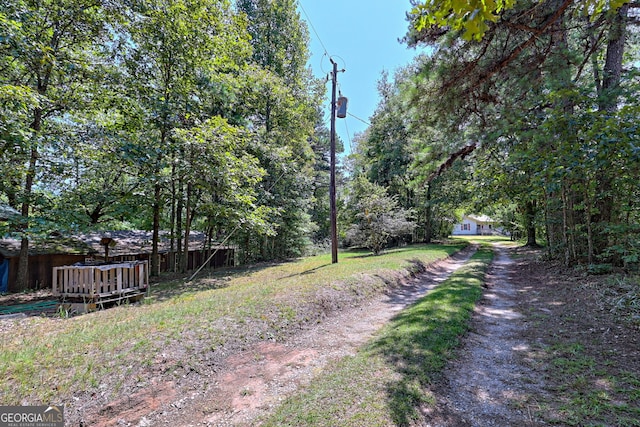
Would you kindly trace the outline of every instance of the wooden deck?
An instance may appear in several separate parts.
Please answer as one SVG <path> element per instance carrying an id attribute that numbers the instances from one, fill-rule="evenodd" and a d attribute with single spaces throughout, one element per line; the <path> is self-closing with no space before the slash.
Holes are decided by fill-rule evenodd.
<path id="1" fill-rule="evenodd" d="M 85 303 L 99 304 L 142 296 L 149 286 L 149 270 L 147 261 L 135 261 L 125 263 L 90 266 L 73 266 L 53 267 L 52 293 L 66 301 L 81 301 Z"/>

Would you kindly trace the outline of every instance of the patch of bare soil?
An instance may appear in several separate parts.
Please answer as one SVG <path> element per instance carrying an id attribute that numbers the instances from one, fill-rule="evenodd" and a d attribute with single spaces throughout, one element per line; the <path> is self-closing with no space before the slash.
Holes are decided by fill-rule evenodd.
<path id="1" fill-rule="evenodd" d="M 148 386 L 159 391 L 146 390 L 111 403 L 97 412 L 93 411 L 84 415 L 83 425 L 118 426 L 251 426 L 256 424 L 258 418 L 269 414 L 280 402 L 320 374 L 329 362 L 355 353 L 359 347 L 371 338 L 376 331 L 403 308 L 415 301 L 446 278 L 469 259 L 474 250 L 466 250 L 448 259 L 429 266 L 426 272 L 393 288 L 389 294 L 375 297 L 356 307 L 347 307 L 331 313 L 318 324 L 300 330 L 282 342 L 264 341 L 251 345 L 238 352 L 231 352 L 224 360 L 205 372 L 188 372 L 176 382 L 164 384 L 159 380 Z"/>
<path id="2" fill-rule="evenodd" d="M 525 315 L 526 327 L 521 330 L 520 336 L 531 344 L 531 351 L 522 355 L 523 359 L 533 374 L 544 378 L 546 393 L 535 396 L 538 416 L 551 424 L 589 426 L 640 426 L 640 323 L 638 319 L 638 292 L 640 285 L 638 276 L 587 276 L 578 270 L 568 269 L 556 264 L 539 261 L 539 254 L 523 253 L 514 272 L 514 279 L 519 285 L 518 309 Z"/>

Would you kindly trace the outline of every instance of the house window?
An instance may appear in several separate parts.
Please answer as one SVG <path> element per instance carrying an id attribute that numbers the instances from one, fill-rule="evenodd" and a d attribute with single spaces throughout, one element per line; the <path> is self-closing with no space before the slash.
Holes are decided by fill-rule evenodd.
<path id="1" fill-rule="evenodd" d="M 471 229 L 471 225 L 467 223 L 463 223 L 462 226 L 462 230 L 465 231 L 470 231 Z"/>

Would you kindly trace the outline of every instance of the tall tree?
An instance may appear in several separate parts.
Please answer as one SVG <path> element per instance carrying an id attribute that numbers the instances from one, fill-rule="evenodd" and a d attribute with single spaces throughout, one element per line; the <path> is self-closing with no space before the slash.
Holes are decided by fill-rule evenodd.
<path id="1" fill-rule="evenodd" d="M 187 183 L 185 208 L 184 249 L 185 253 L 181 259 L 181 271 L 186 272 L 190 232 L 198 213 L 208 219 L 210 224 L 214 221 L 225 226 L 229 230 L 243 225 L 250 232 L 256 232 L 255 223 L 264 223 L 264 210 L 256 209 L 256 185 L 264 175 L 264 170 L 259 167 L 258 160 L 248 152 L 249 147 L 247 133 L 241 129 L 229 125 L 227 121 L 218 116 L 207 120 L 200 126 L 189 129 L 176 130 L 175 134 L 176 140 L 184 145 L 185 156 L 180 163 L 180 173 Z"/>
<path id="2" fill-rule="evenodd" d="M 17 92 L 38 100 L 30 101 L 28 122 L 19 125 L 21 137 L 13 140 L 18 158 L 13 158 L 11 163 L 15 170 L 12 178 L 14 187 L 9 190 L 10 197 L 17 197 L 22 216 L 20 261 L 17 276 L 17 289 L 26 289 L 28 281 L 29 230 L 34 188 L 39 178 L 40 158 L 51 142 L 58 122 L 68 113 L 85 106 L 92 95 L 82 88 L 85 84 L 95 78 L 95 69 L 100 67 L 98 47 L 107 35 L 106 27 L 109 20 L 101 1 L 95 0 L 45 0 L 41 1 L 21 0 L 10 0 L 4 3 L 1 22 L 6 26 L 7 22 L 14 23 L 7 38 L 3 38 L 0 54 L 0 83 L 6 92 L 7 87 L 18 88 Z M 12 194 L 16 183 L 20 183 L 20 191 Z"/>
<path id="3" fill-rule="evenodd" d="M 146 0 L 137 3 L 127 28 L 130 39 L 123 38 L 120 45 L 124 50 L 123 60 L 128 70 L 128 87 L 133 98 L 137 100 L 144 118 L 141 122 L 146 128 L 137 130 L 144 155 L 142 168 L 150 178 L 152 211 L 153 247 L 152 251 L 151 272 L 156 275 L 159 271 L 158 245 L 162 210 L 166 203 L 165 191 L 170 157 L 185 152 L 173 144 L 172 133 L 174 129 L 189 128 L 208 117 L 212 102 L 209 97 L 211 87 L 217 80 L 217 74 L 236 69 L 246 62 L 250 49 L 242 20 L 232 12 L 230 2 L 225 0 Z"/>
<path id="4" fill-rule="evenodd" d="M 256 238 L 248 235 L 244 236 L 243 243 L 249 256 L 264 258 L 293 256 L 301 254 L 309 243 L 314 226 L 311 222 L 309 212 L 312 200 L 314 155 L 311 146 L 316 120 L 316 108 L 323 93 L 306 66 L 308 55 L 308 31 L 297 10 L 297 0 L 239 0 L 236 7 L 248 17 L 248 30 L 252 38 L 253 62 L 262 70 L 253 81 L 249 99 L 251 126 L 255 130 L 257 138 L 256 153 L 267 173 L 263 182 L 261 199 L 274 213 L 271 219 L 277 231 L 277 236 Z"/>

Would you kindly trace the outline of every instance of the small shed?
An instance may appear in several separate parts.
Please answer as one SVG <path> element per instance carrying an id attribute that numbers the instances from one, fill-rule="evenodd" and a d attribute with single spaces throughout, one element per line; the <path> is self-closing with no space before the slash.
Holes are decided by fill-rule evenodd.
<path id="1" fill-rule="evenodd" d="M 44 239 L 35 239 L 29 242 L 29 289 L 51 288 L 53 284 L 53 268 L 83 263 L 87 265 L 104 263 L 119 264 L 143 261 L 150 263 L 152 248 L 152 233 L 148 231 L 130 230 L 126 231 L 95 232 L 79 234 L 71 236 L 63 236 L 57 233 Z M 191 232 L 187 268 L 191 270 L 199 267 L 217 249 L 216 255 L 208 262 L 208 267 L 217 268 L 235 265 L 235 247 L 207 243 L 205 233 Z M 14 238 L 0 239 L 0 261 L 7 260 L 8 270 L 8 292 L 15 291 L 21 241 Z M 158 247 L 161 271 L 170 271 L 171 261 L 176 255 L 176 250 L 171 248 L 169 233 L 162 231 Z M 109 248 L 105 257 L 105 246 Z"/>
<path id="2" fill-rule="evenodd" d="M 43 239 L 31 240 L 29 246 L 29 288 L 34 289 L 48 288 L 52 286 L 52 268 L 82 262 L 89 256 L 93 256 L 93 250 L 81 241 L 73 238 L 67 238 L 57 235 L 53 235 Z M 7 272 L 7 290 L 11 292 L 16 291 L 15 287 L 19 262 L 21 239 L 7 237 L 0 240 L 0 259 L 6 260 Z"/>

